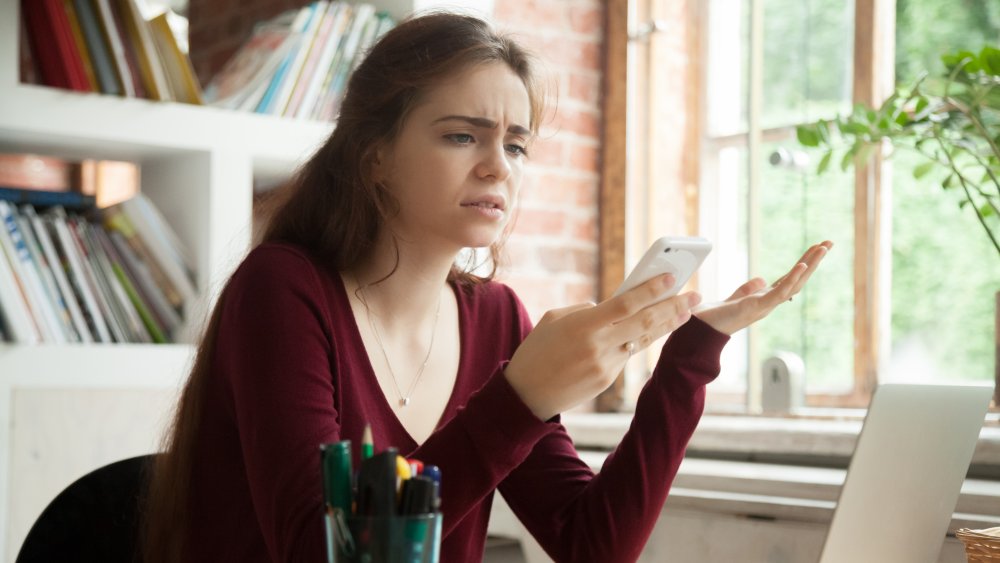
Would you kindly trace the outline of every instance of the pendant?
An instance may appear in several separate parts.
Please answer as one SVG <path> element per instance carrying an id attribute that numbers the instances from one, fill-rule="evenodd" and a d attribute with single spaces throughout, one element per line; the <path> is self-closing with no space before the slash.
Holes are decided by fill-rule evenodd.
<path id="1" fill-rule="evenodd" d="M 400 399 L 400 407 L 405 407 L 409 405 L 410 399 L 409 397 L 405 397 Z"/>

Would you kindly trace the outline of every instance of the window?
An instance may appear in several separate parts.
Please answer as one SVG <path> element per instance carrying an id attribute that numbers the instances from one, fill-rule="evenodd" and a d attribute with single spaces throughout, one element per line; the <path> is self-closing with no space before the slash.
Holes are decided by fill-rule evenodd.
<path id="1" fill-rule="evenodd" d="M 830 237 L 837 245 L 802 295 L 733 340 L 724 352 L 722 376 L 710 389 L 710 400 L 720 409 L 758 406 L 762 362 L 774 355 L 801 359 L 807 405 L 862 406 L 876 382 L 890 379 L 991 382 L 994 372 L 994 295 L 1000 288 L 1000 259 L 969 210 L 964 210 L 938 186 L 911 177 L 913 156 L 899 153 L 865 167 L 815 174 L 818 156 L 803 149 L 795 139 L 795 125 L 849 111 L 856 100 L 875 104 L 951 48 L 980 49 L 985 42 L 1000 43 L 1000 5 L 992 0 L 941 3 L 936 0 L 694 0 L 679 3 L 657 0 L 631 0 L 629 54 L 627 231 L 626 265 L 631 265 L 654 237 L 669 233 L 701 234 L 713 240 L 716 248 L 699 274 L 698 289 L 708 298 L 723 298 L 753 274 L 772 280 L 784 273 L 809 243 Z M 636 383 L 649 370 L 628 375 Z"/>

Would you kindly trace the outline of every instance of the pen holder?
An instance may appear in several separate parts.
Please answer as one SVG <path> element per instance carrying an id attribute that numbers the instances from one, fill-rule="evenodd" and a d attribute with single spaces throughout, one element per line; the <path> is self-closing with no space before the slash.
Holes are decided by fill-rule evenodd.
<path id="1" fill-rule="evenodd" d="M 440 512 L 416 515 L 379 517 L 345 516 L 337 517 L 331 515 L 327 519 L 328 554 L 332 563 L 438 563 L 440 550 L 442 518 Z"/>

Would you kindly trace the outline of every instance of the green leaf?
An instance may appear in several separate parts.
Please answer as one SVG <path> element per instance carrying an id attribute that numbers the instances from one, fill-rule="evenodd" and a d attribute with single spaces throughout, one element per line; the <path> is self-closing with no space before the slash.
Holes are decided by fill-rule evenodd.
<path id="1" fill-rule="evenodd" d="M 947 190 L 947 189 L 951 188 L 954 182 L 955 174 L 949 174 L 941 183 L 943 189 Z"/>
<path id="2" fill-rule="evenodd" d="M 820 120 L 816 125 L 817 131 L 820 137 L 821 142 L 827 145 L 831 145 L 831 141 L 828 122 L 825 120 Z"/>
<path id="3" fill-rule="evenodd" d="M 895 122 L 900 126 L 905 128 L 912 121 L 909 115 L 905 111 L 901 111 L 897 116 Z"/>
<path id="4" fill-rule="evenodd" d="M 862 136 L 870 133 L 870 129 L 868 126 L 858 122 L 850 121 L 841 124 L 840 129 L 842 134 L 854 136 Z"/>
<path id="5" fill-rule="evenodd" d="M 882 116 L 878 121 L 877 126 L 879 130 L 883 132 L 887 132 L 890 128 L 890 119 L 886 116 Z"/>
<path id="6" fill-rule="evenodd" d="M 983 218 L 988 218 L 994 214 L 994 208 L 989 204 L 988 203 L 981 205 L 978 209 L 978 214 Z"/>
<path id="7" fill-rule="evenodd" d="M 833 154 L 833 150 L 831 149 L 824 154 L 819 163 L 817 169 L 817 174 L 821 174 L 825 172 L 828 168 Z"/>
<path id="8" fill-rule="evenodd" d="M 980 53 L 979 58 L 983 71 L 992 76 L 1000 76 L 1000 49 L 989 46 L 984 46 Z"/>
<path id="9" fill-rule="evenodd" d="M 843 156 L 840 163 L 840 167 L 842 171 L 847 171 L 853 162 L 854 150 L 852 149 L 846 152 Z"/>
<path id="10" fill-rule="evenodd" d="M 913 169 L 912 174 L 915 179 L 919 179 L 923 177 L 932 170 L 934 169 L 936 163 L 932 161 L 928 161 L 918 165 Z"/>
<path id="11" fill-rule="evenodd" d="M 818 147 L 820 142 L 820 137 L 819 135 L 812 126 L 804 125 L 796 126 L 796 135 L 800 144 L 807 147 Z"/>

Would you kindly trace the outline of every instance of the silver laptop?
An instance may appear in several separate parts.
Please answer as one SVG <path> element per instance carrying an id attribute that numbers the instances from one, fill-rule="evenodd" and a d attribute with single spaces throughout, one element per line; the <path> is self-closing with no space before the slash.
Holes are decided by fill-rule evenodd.
<path id="1" fill-rule="evenodd" d="M 993 389 L 981 386 L 883 384 L 876 390 L 852 457 L 820 559 L 820 563 L 932 563 L 937 562 L 985 416 Z"/>

